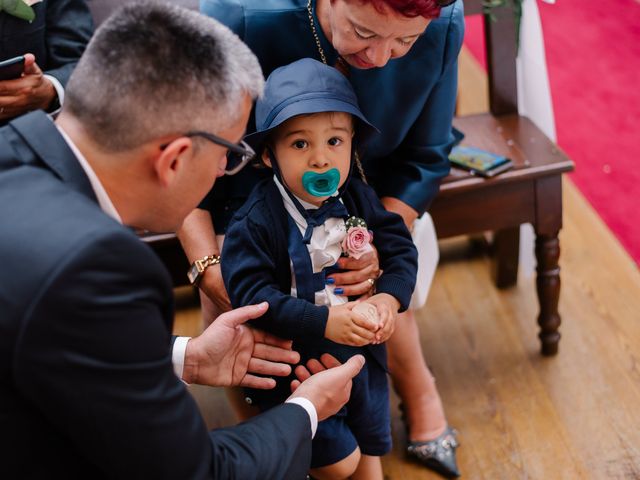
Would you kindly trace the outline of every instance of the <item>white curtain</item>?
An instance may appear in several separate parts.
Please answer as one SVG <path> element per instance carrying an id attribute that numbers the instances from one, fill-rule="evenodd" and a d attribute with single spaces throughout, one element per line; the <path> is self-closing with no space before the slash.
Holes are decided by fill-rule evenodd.
<path id="1" fill-rule="evenodd" d="M 516 62 L 519 114 L 529 117 L 544 134 L 555 142 L 556 138 L 555 124 L 547 70 L 544 44 L 539 11 L 535 0 L 522 0 L 522 16 L 520 28 L 520 41 L 518 55 Z M 534 233 L 531 225 L 527 224 L 521 226 L 520 237 L 520 270 L 523 276 L 532 277 L 535 269 L 534 242 Z M 556 0 L 544 0 L 553 4 Z"/>

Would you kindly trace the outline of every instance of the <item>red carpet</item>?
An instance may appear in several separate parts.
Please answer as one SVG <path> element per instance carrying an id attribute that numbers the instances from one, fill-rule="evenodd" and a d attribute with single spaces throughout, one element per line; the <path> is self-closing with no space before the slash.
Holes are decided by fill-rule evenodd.
<path id="1" fill-rule="evenodd" d="M 556 124 L 558 143 L 576 164 L 576 170 L 570 177 L 634 259 L 640 265 L 640 0 L 587 1 L 583 0 L 558 0 L 554 5 L 539 2 Z M 468 19 L 465 43 L 474 55 L 484 63 L 478 54 L 482 49 L 482 25 L 479 17 L 472 17 Z"/>

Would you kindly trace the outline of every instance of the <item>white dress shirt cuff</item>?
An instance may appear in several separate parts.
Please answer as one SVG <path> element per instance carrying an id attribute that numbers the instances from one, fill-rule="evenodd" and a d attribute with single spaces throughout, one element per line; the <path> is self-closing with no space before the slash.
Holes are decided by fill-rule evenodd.
<path id="1" fill-rule="evenodd" d="M 313 439 L 316 433 L 318 422 L 317 412 L 315 407 L 311 401 L 303 397 L 294 397 L 296 398 L 289 399 L 284 403 L 294 403 L 299 405 L 304 408 L 307 412 L 310 418 L 311 426 L 311 438 Z"/>
<path id="2" fill-rule="evenodd" d="M 57 115 L 61 109 L 64 99 L 64 89 L 62 85 L 59 80 L 54 77 L 50 75 L 44 74 L 43 76 L 51 82 L 56 92 L 58 99 L 59 108 L 54 111 L 48 113 L 53 116 Z"/>
<path id="3" fill-rule="evenodd" d="M 178 378 L 182 380 L 182 375 L 183 375 L 187 343 L 192 337 L 182 337 L 178 336 L 173 344 L 172 357 L 172 361 L 175 373 Z"/>

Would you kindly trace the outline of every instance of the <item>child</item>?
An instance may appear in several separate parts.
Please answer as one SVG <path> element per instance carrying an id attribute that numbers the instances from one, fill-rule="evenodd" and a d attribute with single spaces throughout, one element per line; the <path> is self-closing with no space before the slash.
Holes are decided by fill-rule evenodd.
<path id="1" fill-rule="evenodd" d="M 222 254 L 222 273 L 233 307 L 269 301 L 270 309 L 255 325 L 279 336 L 293 340 L 293 348 L 300 353 L 303 362 L 327 351 L 343 362 L 358 352 L 368 360 L 361 373 L 354 379 L 350 401 L 338 414 L 320 423 L 313 442 L 311 473 L 317 479 L 331 478 L 382 479 L 380 457 L 390 451 L 391 443 L 385 341 L 392 334 L 397 313 L 408 307 L 415 282 L 417 263 L 417 253 L 401 217 L 386 211 L 371 188 L 353 175 L 354 140 L 363 141 L 375 131 L 360 111 L 349 81 L 338 71 L 312 59 L 303 59 L 274 71 L 268 78 L 264 95 L 256 105 L 256 132 L 244 139 L 260 151 L 265 164 L 273 168 L 275 176 L 257 185 L 246 203 L 237 213 L 227 231 Z M 366 305 L 349 301 L 327 276 L 336 270 L 335 263 L 344 252 L 357 257 L 369 250 L 371 235 L 384 273 L 376 280 L 375 294 L 366 299 Z M 283 402 L 290 395 L 289 382 L 280 381 L 273 391 L 249 391 L 247 400 L 264 410 Z"/>

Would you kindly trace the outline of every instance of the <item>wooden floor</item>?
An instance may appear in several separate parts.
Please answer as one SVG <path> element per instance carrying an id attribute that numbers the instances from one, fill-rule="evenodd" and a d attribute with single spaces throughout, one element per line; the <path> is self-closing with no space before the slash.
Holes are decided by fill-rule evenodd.
<path id="1" fill-rule="evenodd" d="M 536 320 L 538 309 L 534 278 L 520 277 L 517 287 L 502 291 L 495 289 L 490 278 L 490 257 L 485 248 L 464 238 L 441 242 L 441 260 L 427 304 L 418 314 L 422 345 L 438 383 L 450 423 L 460 431 L 459 463 L 464 479 L 640 479 L 640 271 L 572 184 L 565 180 L 564 198 L 565 212 L 561 241 L 562 286 L 559 309 L 562 316 L 560 353 L 552 358 L 540 357 Z M 386 477 L 396 480 L 431 479 L 441 478 L 408 461 L 402 452 L 405 438 L 395 397 L 391 400 L 395 450 L 383 459 Z M 191 387 L 209 427 L 233 424 L 233 416 L 220 389 Z M 185 306 L 177 314 L 176 333 L 197 334 L 200 322 L 198 308 Z"/>

